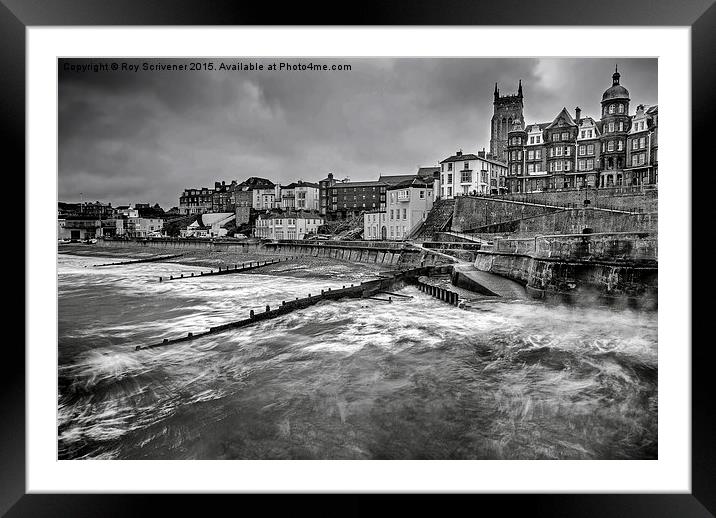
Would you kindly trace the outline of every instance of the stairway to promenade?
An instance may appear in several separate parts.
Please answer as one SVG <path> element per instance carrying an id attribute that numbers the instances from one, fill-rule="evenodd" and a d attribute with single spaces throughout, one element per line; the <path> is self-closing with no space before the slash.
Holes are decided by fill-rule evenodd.
<path id="1" fill-rule="evenodd" d="M 442 199 L 435 202 L 432 209 L 428 214 L 424 222 L 408 236 L 408 240 L 432 239 L 435 233 L 447 229 L 452 219 L 455 203 L 455 199 Z"/>

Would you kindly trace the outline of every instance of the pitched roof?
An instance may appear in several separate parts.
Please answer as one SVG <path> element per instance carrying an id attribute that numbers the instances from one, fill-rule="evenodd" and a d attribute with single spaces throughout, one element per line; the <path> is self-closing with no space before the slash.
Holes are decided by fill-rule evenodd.
<path id="1" fill-rule="evenodd" d="M 436 167 L 420 167 L 418 170 L 417 175 L 420 176 L 429 176 L 434 174 L 435 173 L 440 171 L 440 167 L 434 166 Z"/>
<path id="2" fill-rule="evenodd" d="M 440 162 L 441 163 L 460 161 L 467 160 L 474 160 L 480 158 L 481 158 L 474 154 L 468 154 L 463 153 L 459 154 L 456 154 L 449 157 Z"/>
<path id="3" fill-rule="evenodd" d="M 258 177 L 251 177 L 237 185 L 240 187 L 247 187 L 251 189 L 256 189 L 271 188 L 276 187 L 274 183 L 267 179 Z"/>
<path id="4" fill-rule="evenodd" d="M 283 189 L 293 189 L 297 187 L 306 187 L 319 188 L 319 185 L 315 183 L 309 182 L 300 181 L 298 182 L 294 182 L 290 184 L 284 186 L 283 184 L 281 187 Z"/>
<path id="5" fill-rule="evenodd" d="M 425 181 L 420 178 L 416 177 L 409 180 L 405 180 L 387 188 L 387 190 L 392 190 L 410 188 L 433 188 L 432 179 L 429 183 Z"/>
<path id="6" fill-rule="evenodd" d="M 559 120 L 566 121 L 567 125 L 576 126 L 576 123 L 565 107 L 564 107 L 555 118 L 552 122 L 546 129 L 550 129 L 554 127 L 559 126 Z"/>
<path id="7" fill-rule="evenodd" d="M 380 174 L 378 181 L 391 185 L 393 185 L 406 180 L 414 178 L 415 176 L 414 174 L 402 175 L 388 175 Z"/>
<path id="8" fill-rule="evenodd" d="M 551 124 L 551 122 L 541 122 L 543 123 L 530 124 L 525 127 L 525 131 L 529 132 L 530 131 L 535 127 L 537 127 L 540 131 L 543 130 Z"/>
<path id="9" fill-rule="evenodd" d="M 230 222 L 235 217 L 235 213 L 204 213 L 199 216 L 195 222 L 200 227 L 210 227 L 216 224 L 223 225 Z M 190 226 L 194 226 L 193 222 Z"/>

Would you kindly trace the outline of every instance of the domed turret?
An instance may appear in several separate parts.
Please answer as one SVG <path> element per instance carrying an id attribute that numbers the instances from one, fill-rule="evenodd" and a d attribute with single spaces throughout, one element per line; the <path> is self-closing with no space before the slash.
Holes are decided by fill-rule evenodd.
<path id="1" fill-rule="evenodd" d="M 615 66 L 615 72 L 612 77 L 613 78 L 613 82 L 612 86 L 607 89 L 603 94 L 602 101 L 606 101 L 614 99 L 629 99 L 629 93 L 627 89 L 619 84 L 620 79 L 620 75 L 618 71 Z"/>

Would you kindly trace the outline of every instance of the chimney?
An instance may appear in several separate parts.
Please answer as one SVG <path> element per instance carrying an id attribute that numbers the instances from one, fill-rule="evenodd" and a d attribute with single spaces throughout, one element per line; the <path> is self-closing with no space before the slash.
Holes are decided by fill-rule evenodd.
<path id="1" fill-rule="evenodd" d="M 328 174 L 328 179 L 332 180 L 333 178 L 333 174 L 334 173 L 330 172 Z"/>
<path id="2" fill-rule="evenodd" d="M 456 152 L 456 156 L 462 156 L 462 151 L 461 149 Z"/>
<path id="3" fill-rule="evenodd" d="M 576 122 L 579 123 L 581 119 L 581 109 L 578 107 L 576 107 L 575 110 L 576 117 L 575 118 Z"/>

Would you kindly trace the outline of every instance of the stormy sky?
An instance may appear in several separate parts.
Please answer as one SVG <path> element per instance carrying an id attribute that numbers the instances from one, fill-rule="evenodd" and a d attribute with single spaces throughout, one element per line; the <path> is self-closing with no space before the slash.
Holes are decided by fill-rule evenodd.
<path id="1" fill-rule="evenodd" d="M 564 105 L 573 115 L 575 106 L 581 107 L 583 116 L 598 116 L 602 92 L 611 85 L 611 76 L 617 62 L 622 83 L 630 92 L 632 114 L 637 104 L 657 104 L 657 59 L 454 59 L 450 58 L 376 59 L 274 59 L 225 58 L 209 60 L 61 60 L 59 64 L 59 201 L 101 201 L 119 205 L 156 201 L 166 209 L 177 205 L 180 192 L 187 187 L 213 187 L 215 181 L 243 180 L 254 175 L 285 184 L 299 179 L 317 182 L 331 172 L 339 179 L 372 180 L 382 173 L 409 174 L 421 166 L 432 166 L 460 149 L 467 153 L 489 148 L 494 82 L 498 82 L 502 94 L 516 92 L 519 79 L 523 84 L 526 123 L 551 121 Z M 196 61 L 231 64 L 313 63 L 351 66 L 351 71 L 173 71 L 141 70 L 142 63 L 185 64 Z M 106 63 L 107 71 L 69 70 L 91 63 Z M 141 66 L 139 72 L 110 69 L 112 62 Z"/>

